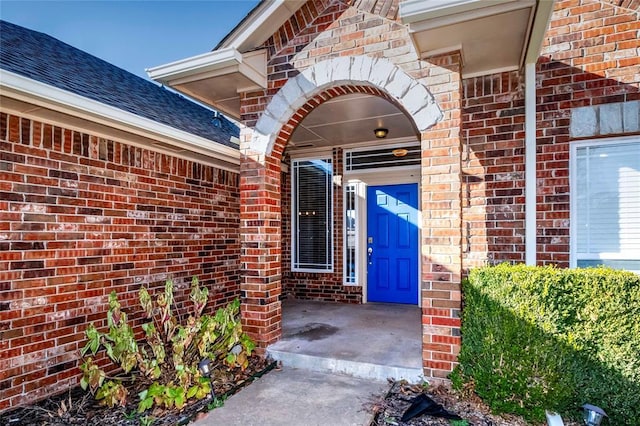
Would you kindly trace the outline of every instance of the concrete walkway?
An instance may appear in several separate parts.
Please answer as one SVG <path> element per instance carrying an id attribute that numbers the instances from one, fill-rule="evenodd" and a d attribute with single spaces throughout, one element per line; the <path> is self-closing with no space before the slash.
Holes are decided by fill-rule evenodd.
<path id="1" fill-rule="evenodd" d="M 371 402 L 383 396 L 389 387 L 387 382 L 356 378 L 342 375 L 284 367 L 281 371 L 274 370 L 257 380 L 228 399 L 222 407 L 213 410 L 205 417 L 193 423 L 194 426 L 217 426 L 221 425 L 256 426 L 285 426 L 289 425 L 304 426 L 352 426 L 369 425 L 373 415 L 370 409 Z"/>

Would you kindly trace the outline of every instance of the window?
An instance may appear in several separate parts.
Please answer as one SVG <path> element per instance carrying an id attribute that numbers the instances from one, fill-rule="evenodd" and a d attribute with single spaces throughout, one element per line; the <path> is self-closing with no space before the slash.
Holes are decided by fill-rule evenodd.
<path id="1" fill-rule="evenodd" d="M 384 168 L 397 167 L 420 166 L 421 162 L 421 148 L 419 143 L 414 143 L 405 145 L 398 147 L 389 147 L 374 149 L 369 148 L 349 150 L 345 152 L 345 171 L 349 172 Z"/>
<path id="2" fill-rule="evenodd" d="M 571 241 L 572 266 L 583 267 L 601 265 L 606 265 L 614 268 L 640 271 L 640 140 L 627 138 L 605 142 L 601 141 L 576 143 L 572 148 L 572 207 L 571 212 L 572 236 Z"/>
<path id="3" fill-rule="evenodd" d="M 332 212 L 332 187 L 333 175 L 332 162 L 330 158 L 302 160 L 292 160 L 292 225 L 293 240 L 292 259 L 292 270 L 299 271 L 322 272 L 332 271 L 333 267 Z"/>
<path id="4" fill-rule="evenodd" d="M 356 244 L 357 238 L 356 228 L 357 224 L 357 183 L 350 182 L 345 187 L 345 195 L 344 199 L 345 209 L 345 237 L 344 284 L 357 284 Z"/>

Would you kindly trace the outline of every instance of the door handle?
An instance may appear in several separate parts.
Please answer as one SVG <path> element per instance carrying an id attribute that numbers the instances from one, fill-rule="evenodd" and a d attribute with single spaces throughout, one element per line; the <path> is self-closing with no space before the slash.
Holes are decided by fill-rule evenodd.
<path id="1" fill-rule="evenodd" d="M 372 257 L 373 249 L 372 247 L 368 247 L 367 252 L 368 264 L 371 265 L 372 263 Z"/>

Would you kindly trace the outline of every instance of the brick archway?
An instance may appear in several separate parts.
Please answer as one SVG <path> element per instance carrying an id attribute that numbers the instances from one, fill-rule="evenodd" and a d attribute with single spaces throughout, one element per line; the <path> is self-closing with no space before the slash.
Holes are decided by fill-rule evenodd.
<path id="1" fill-rule="evenodd" d="M 276 140 L 287 127 L 292 125 L 291 120 L 302 113 L 309 114 L 308 105 L 312 108 L 333 97 L 350 93 L 362 93 L 380 96 L 394 103 L 410 117 L 420 132 L 425 131 L 441 120 L 443 115 L 432 94 L 422 85 L 396 65 L 384 58 L 372 58 L 364 55 L 333 58 L 317 63 L 288 81 L 270 101 L 254 128 L 249 150 L 258 153 L 272 155 Z M 302 121 L 303 115 L 297 122 Z"/>
<path id="2" fill-rule="evenodd" d="M 244 130 L 241 145 L 240 203 L 241 207 L 241 262 L 243 271 L 241 277 L 242 313 L 245 330 L 256 339 L 261 351 L 280 338 L 282 313 L 280 299 L 282 283 L 281 159 L 286 146 L 295 128 L 316 107 L 332 98 L 353 93 L 368 94 L 384 98 L 395 105 L 411 119 L 423 138 L 435 124 L 443 119 L 443 113 L 426 87 L 387 59 L 359 56 L 355 57 L 341 57 L 322 61 L 290 79 L 271 99 L 253 128 Z"/>

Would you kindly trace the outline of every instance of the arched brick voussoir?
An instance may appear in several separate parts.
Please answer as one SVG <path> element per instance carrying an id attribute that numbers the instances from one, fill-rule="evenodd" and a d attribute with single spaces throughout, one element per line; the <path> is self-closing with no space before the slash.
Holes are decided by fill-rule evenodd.
<path id="1" fill-rule="evenodd" d="M 370 86 L 378 89 L 392 99 L 410 115 L 419 131 L 424 131 L 442 119 L 443 115 L 429 90 L 389 60 L 362 55 L 332 58 L 313 65 L 288 81 L 271 100 L 256 124 L 251 143 L 251 150 L 269 155 L 273 149 L 276 138 L 281 129 L 301 107 L 320 93 L 333 87 L 348 86 Z"/>

